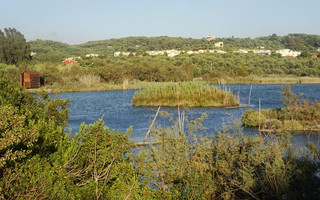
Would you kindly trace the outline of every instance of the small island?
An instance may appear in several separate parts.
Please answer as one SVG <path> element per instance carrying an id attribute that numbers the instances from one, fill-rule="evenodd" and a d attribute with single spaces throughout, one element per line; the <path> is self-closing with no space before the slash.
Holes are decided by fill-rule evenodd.
<path id="1" fill-rule="evenodd" d="M 153 87 L 136 92 L 132 100 L 132 106 L 151 106 L 174 107 L 178 106 L 183 107 L 221 107 L 238 106 L 239 104 L 238 100 L 235 98 L 230 90 L 222 90 L 216 87 L 212 86 L 206 86 L 202 84 L 194 82 L 181 82 L 177 83 L 170 83 L 162 84 L 157 87 Z"/>

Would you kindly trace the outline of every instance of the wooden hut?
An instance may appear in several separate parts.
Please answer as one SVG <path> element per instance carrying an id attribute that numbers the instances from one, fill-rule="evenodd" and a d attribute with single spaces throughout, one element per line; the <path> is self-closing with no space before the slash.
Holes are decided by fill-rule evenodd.
<path id="1" fill-rule="evenodd" d="M 29 88 L 39 88 L 40 86 L 40 73 L 38 72 L 23 72 L 21 75 L 21 83 L 23 87 L 28 89 Z"/>

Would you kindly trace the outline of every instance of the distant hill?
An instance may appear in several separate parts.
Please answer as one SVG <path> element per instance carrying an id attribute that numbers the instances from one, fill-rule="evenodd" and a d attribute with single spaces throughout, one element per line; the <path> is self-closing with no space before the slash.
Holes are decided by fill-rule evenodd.
<path id="1" fill-rule="evenodd" d="M 80 55 L 82 52 L 83 54 L 82 49 L 76 46 L 60 42 L 48 40 L 41 40 L 37 39 L 39 40 L 30 41 L 31 50 L 36 53 L 39 54 L 56 53 L 61 54 L 63 54 Z"/>
<path id="2" fill-rule="evenodd" d="M 214 40 L 208 41 L 204 38 L 200 39 L 160 36 L 161 37 L 129 37 L 117 39 L 112 39 L 96 41 L 91 41 L 83 44 L 73 45 L 47 40 L 40 40 L 30 41 L 32 51 L 36 53 L 38 57 L 45 56 L 52 56 L 55 58 L 63 58 L 73 56 L 82 56 L 89 53 L 94 53 L 106 55 L 111 55 L 117 51 L 129 51 L 141 53 L 150 50 L 166 50 L 170 49 L 185 50 L 189 50 L 210 49 L 214 48 L 214 43 L 219 42 L 224 42 L 224 49 L 237 49 L 242 48 L 251 49 L 255 49 L 260 46 L 264 47 L 266 49 L 274 50 L 288 48 L 293 50 L 315 52 L 320 46 L 320 35 L 300 34 L 291 34 L 284 36 L 278 36 L 274 34 L 268 36 L 253 38 L 218 38 Z"/>
<path id="3" fill-rule="evenodd" d="M 195 39 L 189 38 L 173 37 L 161 36 L 159 37 L 129 37 L 117 39 L 104 40 L 100 41 L 93 41 L 78 45 L 79 47 L 84 48 L 94 49 L 98 51 L 127 51 L 140 52 L 150 50 L 160 50 L 175 49 L 179 50 L 190 49 L 197 49 L 206 47 L 211 44 L 203 39 Z"/>

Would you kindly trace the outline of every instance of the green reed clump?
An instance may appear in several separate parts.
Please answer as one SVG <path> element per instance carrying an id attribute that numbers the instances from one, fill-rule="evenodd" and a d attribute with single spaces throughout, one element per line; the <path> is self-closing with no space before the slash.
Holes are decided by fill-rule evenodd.
<path id="1" fill-rule="evenodd" d="M 301 99 L 301 95 L 297 95 L 292 92 L 290 86 L 282 87 L 282 101 L 285 107 L 284 108 L 268 109 L 263 109 L 259 111 L 251 109 L 247 110 L 242 116 L 242 120 L 241 121 L 244 126 L 253 127 L 257 127 L 259 126 L 264 129 L 272 130 L 276 131 L 283 130 L 292 132 L 293 131 L 320 131 L 320 103 L 316 101 L 311 103 L 309 100 Z"/>
<path id="2" fill-rule="evenodd" d="M 236 99 L 233 95 L 231 91 L 226 90 L 222 90 L 216 87 L 205 86 L 201 84 L 192 82 L 181 82 L 177 83 L 171 83 L 163 84 L 137 92 L 134 96 L 131 103 L 135 106 L 163 106 L 174 107 L 178 106 L 185 107 L 214 107 L 233 106 L 238 105 L 238 101 Z"/>

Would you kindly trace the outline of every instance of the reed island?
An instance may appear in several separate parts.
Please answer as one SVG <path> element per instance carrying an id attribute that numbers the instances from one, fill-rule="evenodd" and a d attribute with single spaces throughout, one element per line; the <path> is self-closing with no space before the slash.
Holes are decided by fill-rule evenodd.
<path id="1" fill-rule="evenodd" d="M 132 100 L 132 106 L 151 106 L 174 107 L 178 106 L 183 107 L 221 107 L 238 106 L 239 104 L 238 100 L 234 96 L 230 90 L 225 89 L 223 90 L 213 86 L 208 86 L 195 82 L 180 82 L 176 83 L 168 83 L 146 89 L 136 92 Z"/>

